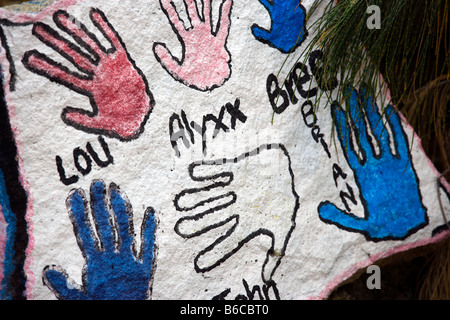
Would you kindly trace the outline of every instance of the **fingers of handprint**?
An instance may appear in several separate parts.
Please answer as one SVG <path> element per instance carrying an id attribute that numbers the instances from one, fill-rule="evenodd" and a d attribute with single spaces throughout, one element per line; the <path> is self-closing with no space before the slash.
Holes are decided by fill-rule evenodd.
<path id="1" fill-rule="evenodd" d="M 64 269 L 54 266 L 47 266 L 43 271 L 43 280 L 44 284 L 52 290 L 59 299 L 68 300 L 83 300 L 87 298 L 87 297 L 77 286 L 68 276 Z"/>
<path id="2" fill-rule="evenodd" d="M 36 23 L 33 28 L 33 33 L 39 40 L 59 53 L 73 64 L 78 69 L 83 72 L 92 74 L 94 70 L 94 61 L 86 54 L 81 51 L 78 46 L 75 45 L 64 38 L 52 28 L 46 24 L 42 23 Z"/>
<path id="3" fill-rule="evenodd" d="M 151 268 L 153 259 L 154 259 L 154 255 L 156 250 L 155 239 L 155 235 L 157 224 L 155 216 L 155 210 L 149 206 L 146 211 L 144 215 L 142 226 L 141 235 L 141 249 L 139 253 L 139 257 L 142 261 L 143 265 Z"/>
<path id="4" fill-rule="evenodd" d="M 197 272 L 205 272 L 212 269 L 233 255 L 247 242 L 252 239 L 249 237 L 244 239 L 242 233 L 236 232 L 238 227 L 238 216 L 232 216 L 225 220 L 222 225 L 227 225 L 227 232 L 206 248 L 199 253 L 194 260 L 194 264 Z"/>
<path id="5" fill-rule="evenodd" d="M 223 215 L 221 211 L 236 202 L 236 194 L 232 191 L 224 189 L 230 184 L 233 179 L 233 174 L 224 170 L 223 165 L 219 165 L 214 162 L 206 163 L 192 163 L 189 167 L 189 174 L 192 180 L 198 183 L 197 187 L 184 190 L 177 195 L 174 200 L 175 208 L 179 211 L 185 211 L 189 212 L 189 216 L 183 218 L 178 221 L 175 228 L 176 232 L 183 237 L 192 237 L 203 233 L 222 224 L 224 218 L 217 215 Z"/>
<path id="6" fill-rule="evenodd" d="M 199 14 L 197 5 L 195 0 L 185 0 L 185 5 L 188 13 L 188 17 L 191 23 L 192 27 L 196 27 L 195 26 L 200 24 L 201 22 Z"/>
<path id="7" fill-rule="evenodd" d="M 361 102 L 364 106 L 365 113 L 367 117 L 368 121 L 370 125 L 370 129 L 373 133 L 374 137 L 376 140 L 380 149 L 380 153 L 382 154 L 390 152 L 389 139 L 389 133 L 386 129 L 383 118 L 377 105 L 374 100 L 372 92 L 368 92 L 363 88 L 360 92 L 360 98 Z"/>
<path id="8" fill-rule="evenodd" d="M 66 201 L 66 205 L 68 209 L 69 215 L 73 225 L 78 245 L 84 256 L 89 256 L 93 254 L 98 251 L 98 244 L 94 235 L 89 221 L 88 214 L 88 210 L 86 197 L 82 189 L 78 189 L 70 192 L 68 197 Z"/>
<path id="9" fill-rule="evenodd" d="M 368 225 L 367 220 L 357 217 L 350 213 L 345 212 L 337 207 L 333 204 L 327 201 L 321 203 L 318 208 L 319 217 L 325 222 L 334 224 L 340 227 L 356 231 L 365 231 Z"/>
<path id="10" fill-rule="evenodd" d="M 214 207 L 216 202 L 222 202 L 227 200 L 224 198 L 230 197 L 233 193 L 224 189 L 222 184 L 218 183 L 216 184 L 213 183 L 200 188 L 193 188 L 184 190 L 177 195 L 174 200 L 175 208 L 179 211 L 190 211 L 194 210 L 201 211 L 206 211 L 205 207 Z"/>
<path id="11" fill-rule="evenodd" d="M 216 186 L 224 186 L 229 185 L 232 181 L 234 176 L 230 169 L 227 165 L 228 161 L 233 161 L 226 159 L 217 159 L 217 160 L 205 162 L 195 162 L 190 165 L 188 169 L 189 170 L 189 174 L 192 180 L 200 182 L 204 181 L 208 182 L 213 180 Z"/>
<path id="12" fill-rule="evenodd" d="M 225 43 L 229 33 L 229 30 L 232 4 L 233 4 L 232 0 L 224 0 L 221 5 L 220 8 L 220 20 L 218 25 L 216 35 L 217 33 L 217 38 L 222 42 L 220 43 Z"/>
<path id="13" fill-rule="evenodd" d="M 409 155 L 410 153 L 407 139 L 402 126 L 402 122 L 397 110 L 390 104 L 386 109 L 385 113 L 387 121 L 390 125 L 392 131 L 394 144 L 396 149 L 396 156 L 400 158 L 404 159 L 405 161 L 409 161 Z M 404 155 L 403 158 L 401 155 Z"/>
<path id="14" fill-rule="evenodd" d="M 333 103 L 331 106 L 331 111 L 333 119 L 334 124 L 336 127 L 337 134 L 343 150 L 348 160 L 349 164 L 353 169 L 359 166 L 359 159 L 357 154 L 355 153 L 350 136 L 351 136 L 351 130 L 348 125 L 346 113 L 342 110 L 338 103 Z"/>
<path id="15" fill-rule="evenodd" d="M 203 20 L 205 23 L 206 24 L 211 25 L 211 4 L 212 0 L 204 0 L 202 1 L 203 5 Z"/>
<path id="16" fill-rule="evenodd" d="M 189 238 L 200 235 L 210 230 L 218 227 L 224 224 L 224 222 L 231 213 L 228 213 L 222 210 L 224 210 L 236 202 L 237 196 L 233 191 L 227 192 L 214 188 L 211 190 L 195 190 L 195 192 L 182 194 L 182 195 L 175 204 L 176 208 L 190 208 L 189 215 L 178 220 L 175 227 L 175 231 L 182 237 Z M 180 206 L 180 203 L 185 206 L 184 207 Z"/>
<path id="17" fill-rule="evenodd" d="M 22 60 L 25 67 L 29 70 L 37 74 L 44 76 L 54 82 L 65 86 L 79 92 L 86 92 L 89 87 L 89 79 L 80 75 L 76 74 L 72 72 L 65 66 L 49 58 L 36 50 L 32 50 L 27 52 L 26 52 Z"/>
<path id="18" fill-rule="evenodd" d="M 169 19 L 169 20 L 173 26 L 177 31 L 182 38 L 184 38 L 186 34 L 186 29 L 180 17 L 179 16 L 175 6 L 172 0 L 160 0 L 161 7 Z"/>
<path id="19" fill-rule="evenodd" d="M 134 230 L 132 216 L 132 210 L 131 205 L 127 198 L 125 194 L 120 191 L 119 187 L 112 183 L 109 188 L 109 196 L 111 209 L 115 216 L 117 223 L 119 239 L 120 252 L 125 253 L 132 253 L 132 249 L 133 235 Z"/>
<path id="20" fill-rule="evenodd" d="M 79 23 L 75 23 L 74 19 L 66 12 L 61 10 L 54 13 L 54 20 L 57 26 L 62 30 L 71 35 L 78 44 L 85 49 L 94 56 L 96 62 L 106 51 L 106 49 L 102 46 L 97 38 L 93 33 L 89 32 L 83 24 Z"/>
<path id="21" fill-rule="evenodd" d="M 62 118 L 65 123 L 74 127 L 79 128 L 79 127 L 84 128 L 97 129 L 104 128 L 104 119 L 101 117 L 97 117 L 97 113 L 87 111 L 82 109 L 70 107 L 66 107 L 62 113 Z"/>
<path id="22" fill-rule="evenodd" d="M 263 266 L 262 275 L 264 281 L 269 281 L 273 275 L 281 260 L 284 254 L 286 237 L 286 235 L 281 236 L 279 242 L 277 245 L 276 237 L 271 231 L 262 228 L 252 233 L 245 232 L 243 235 L 242 230 L 246 229 L 239 226 L 239 216 L 232 216 L 222 223 L 223 225 L 227 224 L 227 232 L 213 243 L 199 253 L 194 262 L 197 270 L 202 272 L 207 271 L 215 267 L 236 253 L 246 243 L 259 236 L 269 236 L 272 240 L 272 247 L 268 250 L 266 259 Z"/>
<path id="23" fill-rule="evenodd" d="M 101 10 L 93 8 L 90 13 L 90 17 L 95 26 L 100 30 L 105 37 L 112 45 L 115 50 L 119 50 L 124 51 L 123 46 L 118 34 L 113 27 L 109 22 L 105 15 Z"/>
<path id="24" fill-rule="evenodd" d="M 91 209 L 94 219 L 99 239 L 103 250 L 111 251 L 115 251 L 115 243 L 113 234 L 112 223 L 112 218 L 110 215 L 105 202 L 106 195 L 105 184 L 101 181 L 94 181 L 91 186 L 90 192 L 91 202 Z"/>
<path id="25" fill-rule="evenodd" d="M 360 98 L 357 91 L 355 90 L 348 89 L 347 94 L 346 109 L 349 114 L 352 127 L 352 132 L 354 140 L 355 146 L 358 150 L 357 152 L 364 163 L 365 159 L 373 157 L 373 152 L 372 146 L 370 142 L 370 137 L 368 133 L 368 129 L 366 123 L 365 114 L 360 102 Z"/>

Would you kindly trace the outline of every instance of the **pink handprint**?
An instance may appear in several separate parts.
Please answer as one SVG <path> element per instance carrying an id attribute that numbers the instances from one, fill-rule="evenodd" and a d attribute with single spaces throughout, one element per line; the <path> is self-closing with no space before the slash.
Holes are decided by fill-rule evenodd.
<path id="1" fill-rule="evenodd" d="M 100 134 L 124 140 L 136 139 L 144 131 L 144 126 L 155 103 L 144 75 L 136 66 L 126 50 L 125 45 L 102 11 L 93 8 L 90 12 L 90 18 L 93 23 L 110 43 L 111 48 L 107 49 L 102 45 L 94 34 L 88 31 L 85 26 L 75 21 L 66 11 L 60 10 L 54 14 L 53 19 L 58 28 L 70 35 L 78 44 L 78 46 L 64 38 L 47 24 L 39 22 L 34 25 L 33 34 L 42 42 L 60 54 L 77 68 L 79 72 L 73 72 L 68 68 L 36 50 L 32 50 L 25 53 L 22 62 L 27 69 L 56 83 L 63 85 L 76 92 L 89 97 L 92 110 L 67 107 L 62 111 L 62 120 L 67 124 L 85 132 Z M 85 49 L 89 54 L 80 49 Z"/>
<path id="2" fill-rule="evenodd" d="M 195 0 L 184 0 L 191 26 L 189 28 L 184 25 L 179 16 L 174 4 L 171 0 L 160 0 L 162 9 L 168 18 L 182 46 L 182 58 L 180 60 L 173 56 L 165 44 L 159 43 L 155 43 L 153 47 L 154 53 L 157 59 L 168 73 L 177 80 L 188 86 L 201 91 L 205 91 L 212 90 L 224 84 L 231 74 L 231 57 L 226 47 L 226 43 L 228 36 L 231 22 L 230 17 L 232 4 L 232 0 L 225 0 L 221 3 L 218 22 L 215 31 L 212 23 L 211 6 L 212 0 L 203 0 L 203 17 L 200 17 L 198 7 Z"/>

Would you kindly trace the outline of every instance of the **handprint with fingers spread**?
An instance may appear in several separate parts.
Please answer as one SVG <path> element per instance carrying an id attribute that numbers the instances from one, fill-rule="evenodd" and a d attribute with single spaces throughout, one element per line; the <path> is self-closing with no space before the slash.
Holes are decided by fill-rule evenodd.
<path id="1" fill-rule="evenodd" d="M 334 204 L 329 201 L 322 202 L 317 209 L 322 221 L 335 225 L 345 230 L 362 233 L 370 241 L 393 240 L 401 240 L 427 225 L 428 221 L 426 209 L 422 203 L 418 179 L 414 169 L 406 135 L 402 127 L 400 116 L 390 104 L 384 111 L 385 125 L 377 105 L 373 100 L 373 94 L 368 94 L 363 88 L 359 93 L 353 89 L 348 89 L 345 112 L 336 102 L 332 105 L 331 110 L 340 143 L 348 163 L 354 173 L 355 181 L 360 189 L 361 199 L 366 215 L 362 218 L 340 209 Z M 396 149 L 391 150 L 391 143 Z M 387 129 L 391 129 L 391 135 Z"/>
<path id="2" fill-rule="evenodd" d="M 252 27 L 252 32 L 256 39 L 273 47 L 284 53 L 289 53 L 295 50 L 305 39 L 307 35 L 305 17 L 306 19 L 306 9 L 300 4 L 301 0 L 258 0 L 266 9 L 269 12 L 271 20 L 271 27 L 269 31 L 255 24 Z"/>
<path id="3" fill-rule="evenodd" d="M 104 182 L 99 180 L 92 183 L 90 193 L 90 206 L 95 224 L 95 228 L 91 225 L 86 197 L 82 189 L 73 190 L 69 195 L 67 201 L 68 212 L 74 228 L 78 244 L 86 261 L 82 275 L 82 285 L 80 286 L 70 279 L 65 271 L 60 266 L 47 266 L 43 272 L 43 282 L 59 299 L 68 300 L 143 300 L 149 297 L 151 278 L 154 272 L 156 247 L 155 238 L 156 222 L 153 209 L 150 207 L 146 210 L 142 224 L 141 233 L 141 245 L 138 253 L 135 246 L 132 208 L 125 194 L 120 190 L 118 186 L 112 183 L 106 192 Z"/>
<path id="4" fill-rule="evenodd" d="M 129 55 L 123 42 L 102 11 L 93 8 L 90 12 L 90 18 L 93 23 L 110 43 L 111 48 L 105 48 L 94 34 L 87 30 L 86 26 L 76 22 L 68 13 L 62 10 L 58 11 L 54 14 L 53 19 L 57 27 L 72 37 L 78 45 L 68 40 L 47 24 L 40 22 L 36 23 L 33 28 L 33 34 L 42 42 L 60 54 L 77 68 L 76 72 L 57 62 L 37 50 L 32 50 L 25 53 L 22 62 L 27 69 L 56 83 L 63 85 L 76 92 L 89 98 L 92 109 L 88 110 L 66 106 L 62 113 L 62 120 L 67 124 L 85 132 L 95 133 L 124 140 L 136 139 L 144 131 L 144 126 L 155 103 L 154 99 L 149 89 L 146 78 Z"/>
<path id="5" fill-rule="evenodd" d="M 231 16 L 232 0 L 224 0 L 220 6 L 219 21 L 216 27 L 213 26 L 211 8 L 212 4 L 212 0 L 203 0 L 203 13 L 201 16 L 195 0 L 184 0 L 186 7 L 189 21 L 191 26 L 186 26 L 180 18 L 172 0 L 160 0 L 162 10 L 166 15 L 182 46 L 182 55 L 181 59 L 175 58 L 165 44 L 159 43 L 155 43 L 153 47 L 154 54 L 165 70 L 175 79 L 190 87 L 203 91 L 212 90 L 223 85 L 226 80 L 231 76 L 231 57 L 226 47 L 227 40 L 231 23 L 230 14 Z"/>
<path id="6" fill-rule="evenodd" d="M 283 145 L 275 144 L 263 145 L 252 151 L 235 158 L 196 162 L 192 163 L 189 167 L 190 177 L 198 186 L 184 190 L 174 198 L 175 209 L 188 214 L 178 220 L 175 227 L 175 232 L 183 238 L 191 238 L 201 236 L 207 237 L 208 232 L 219 227 L 226 226 L 227 231 L 220 237 L 211 239 L 210 245 L 200 251 L 194 261 L 195 271 L 200 272 L 207 272 L 218 266 L 237 252 L 247 243 L 258 236 L 263 236 L 271 239 L 271 245 L 264 249 L 266 257 L 262 269 L 262 279 L 267 282 L 271 280 L 284 255 L 292 232 L 295 227 L 295 219 L 299 205 L 299 198 L 294 187 L 294 177 L 288 152 Z"/>

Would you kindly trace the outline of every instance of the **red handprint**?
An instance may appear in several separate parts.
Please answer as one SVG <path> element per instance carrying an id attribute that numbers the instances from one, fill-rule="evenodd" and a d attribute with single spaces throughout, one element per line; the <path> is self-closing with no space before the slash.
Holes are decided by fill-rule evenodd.
<path id="1" fill-rule="evenodd" d="M 68 68 L 36 50 L 32 50 L 25 53 L 22 62 L 27 69 L 48 79 L 86 96 L 90 99 L 92 110 L 67 107 L 62 111 L 62 120 L 67 124 L 85 132 L 100 134 L 124 140 L 136 139 L 144 131 L 144 126 L 155 103 L 144 75 L 137 67 L 129 55 L 121 38 L 109 22 L 103 12 L 94 8 L 90 10 L 90 18 L 93 23 L 110 43 L 111 48 L 107 49 L 102 45 L 94 34 L 88 31 L 84 25 L 74 21 L 66 11 L 60 10 L 54 14 L 53 19 L 58 28 L 70 35 L 78 44 L 78 46 L 64 38 L 48 25 L 41 22 L 36 23 L 33 28 L 33 33 L 39 40 L 59 53 L 76 67 L 81 72 L 73 72 Z M 82 51 L 80 47 L 84 48 L 89 54 Z"/>
<path id="2" fill-rule="evenodd" d="M 154 53 L 157 59 L 166 70 L 172 77 L 188 86 L 201 91 L 211 90 L 220 86 L 231 76 L 231 57 L 226 48 L 226 43 L 231 22 L 230 17 L 232 4 L 232 0 L 224 0 L 220 6 L 219 21 L 216 28 L 213 28 L 211 14 L 211 4 L 212 0 L 203 0 L 203 17 L 199 16 L 199 12 L 198 7 L 194 0 L 184 0 L 188 13 L 188 17 L 191 24 L 189 28 L 183 24 L 172 1 L 173 0 L 160 0 L 162 10 L 166 14 L 182 45 L 182 56 L 181 61 L 172 55 L 166 45 L 161 43 L 155 43 L 153 47 Z"/>

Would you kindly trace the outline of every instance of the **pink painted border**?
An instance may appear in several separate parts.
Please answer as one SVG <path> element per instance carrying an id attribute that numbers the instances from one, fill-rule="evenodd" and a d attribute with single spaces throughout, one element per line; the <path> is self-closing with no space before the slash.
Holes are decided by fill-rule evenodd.
<path id="1" fill-rule="evenodd" d="M 374 255 L 370 258 L 362 262 L 354 264 L 348 269 L 335 277 L 317 297 L 310 297 L 310 299 L 317 300 L 326 299 L 337 286 L 361 270 L 373 264 L 377 261 L 395 254 L 403 252 L 416 248 L 437 243 L 449 237 L 450 235 L 450 231 L 444 231 L 437 235 L 437 236 L 402 245 Z M 405 117 L 399 112 L 403 122 L 407 124 L 407 128 L 413 133 L 420 150 L 426 155 L 424 149 L 423 149 L 421 140 L 413 130 L 410 124 L 406 122 Z M 430 167 L 435 174 L 438 179 L 441 175 L 428 157 L 426 157 Z M 446 190 L 450 193 L 450 184 L 442 177 L 440 181 Z M 390 92 L 388 92 L 388 96 L 390 96 Z"/>
<path id="2" fill-rule="evenodd" d="M 444 231 L 437 235 L 437 236 L 398 246 L 374 255 L 370 258 L 362 262 L 354 264 L 348 269 L 337 276 L 330 281 L 323 291 L 319 293 L 316 297 L 309 297 L 310 300 L 322 300 L 327 298 L 335 288 L 361 270 L 373 264 L 377 261 L 402 252 L 421 247 L 437 243 L 444 240 L 450 236 L 450 230 L 448 231 Z M 420 151 L 425 155 L 429 166 L 436 176 L 436 182 L 440 176 L 441 177 L 440 181 L 443 187 L 450 193 L 450 184 L 444 179 L 426 154 L 423 148 L 421 138 L 416 133 L 410 124 L 406 120 L 403 114 L 399 113 L 401 119 L 409 131 L 413 133 L 414 140 L 417 144 Z M 391 94 L 389 89 L 383 79 L 382 75 L 380 75 L 381 81 L 384 84 L 386 92 L 386 100 L 391 101 Z"/>
<path id="3" fill-rule="evenodd" d="M 395 254 L 403 252 L 442 241 L 450 236 L 450 231 L 445 231 L 436 236 L 429 239 L 425 239 L 421 240 L 411 243 L 399 246 L 388 250 L 384 252 L 381 252 L 362 262 L 354 264 L 348 269 L 337 276 L 331 280 L 324 290 L 315 297 L 309 297 L 310 300 L 321 300 L 326 299 L 331 294 L 333 290 L 346 280 L 353 276 L 359 271 L 373 264 L 377 261 L 391 256 Z"/>
<path id="4" fill-rule="evenodd" d="M 33 225 L 32 218 L 34 213 L 33 204 L 33 198 L 29 184 L 26 178 L 26 173 L 21 155 L 24 149 L 23 143 L 20 139 L 21 134 L 19 129 L 15 125 L 12 129 L 14 134 L 17 148 L 17 154 L 19 165 L 19 179 L 27 194 L 28 198 L 26 217 L 28 231 L 29 241 L 26 251 L 26 257 L 24 269 L 27 277 L 26 290 L 25 295 L 28 300 L 32 300 L 34 297 L 34 288 L 36 281 L 36 277 L 31 268 L 32 261 L 33 257 L 32 253 L 34 248 L 35 242 L 33 234 L 34 227 Z M 37 14 L 25 13 L 19 13 L 2 9 L 0 9 L 0 18 L 8 20 L 15 23 L 33 23 L 51 15 L 58 10 L 62 9 L 66 9 L 82 0 L 61 0 L 55 2 Z M 8 105 L 8 109 L 10 118 L 12 120 L 16 119 L 16 108 L 10 97 L 11 93 L 9 89 L 10 77 L 8 74 L 4 74 L 5 78 L 4 88 L 5 92 L 5 98 Z M 0 62 L 4 65 L 9 63 L 5 55 L 4 50 L 0 50 Z M 11 121 L 11 125 L 13 126 L 13 121 Z"/>
<path id="5" fill-rule="evenodd" d="M 315 297 L 311 297 L 308 299 L 326 299 L 331 292 L 341 283 L 355 274 L 360 270 L 372 264 L 376 261 L 389 256 L 415 248 L 439 242 L 450 236 L 450 231 L 446 231 L 438 235 L 438 236 L 399 246 L 377 254 L 363 262 L 357 263 L 331 280 L 322 292 Z M 33 225 L 32 221 L 33 213 L 33 199 L 30 190 L 30 186 L 26 178 L 23 161 L 20 155 L 23 151 L 23 142 L 20 141 L 20 131 L 17 127 L 13 127 L 13 129 L 18 151 L 19 169 L 21 182 L 27 193 L 28 197 L 26 220 L 28 224 L 29 244 L 26 252 L 27 256 L 25 266 L 25 270 L 27 274 L 26 297 L 30 300 L 34 298 L 34 294 L 33 289 L 36 282 L 36 278 L 31 269 L 32 257 L 32 253 L 34 248 Z M 0 9 L 0 18 L 7 19 L 15 23 L 30 23 L 35 22 L 52 15 L 56 11 L 60 9 L 66 9 L 84 0 L 60 0 L 55 2 L 37 14 L 23 13 L 18 13 Z M 5 97 L 9 107 L 9 111 L 10 119 L 16 119 L 14 103 L 10 99 L 9 83 L 10 79 L 6 76 L 5 91 Z M 425 154 L 420 138 L 416 134 L 408 123 L 407 128 L 413 133 L 421 151 Z M 431 161 L 427 156 L 428 163 L 437 177 L 441 176 Z M 442 184 L 450 193 L 450 185 L 445 179 L 441 179 Z M 8 62 L 4 54 L 1 54 L 0 59 L 1 63 Z M 389 88 L 386 95 L 390 96 Z M 402 119 L 406 123 L 402 114 Z"/>
<path id="6" fill-rule="evenodd" d="M 371 265 L 376 261 L 390 256 L 399 253 L 412 249 L 440 242 L 450 236 L 450 231 L 445 231 L 436 236 L 399 246 L 377 254 L 373 256 L 365 261 L 352 265 L 351 267 L 334 278 L 328 284 L 323 291 L 319 293 L 316 297 L 308 297 L 312 300 L 319 300 L 326 299 L 338 285 L 342 283 L 361 270 Z M 422 146 L 422 141 L 418 135 L 415 132 L 410 124 L 406 120 L 402 113 L 399 114 L 404 124 L 405 123 L 408 130 L 413 133 L 415 140 L 423 154 L 426 155 L 426 154 Z M 386 100 L 391 101 L 391 95 L 390 90 L 384 80 L 382 75 L 380 74 L 381 83 L 384 84 L 386 91 Z M 438 179 L 441 175 L 429 158 L 426 156 L 428 164 L 437 177 Z M 440 181 L 446 190 L 450 193 L 450 184 L 442 177 Z M 338 2 L 334 0 L 335 4 Z"/>

